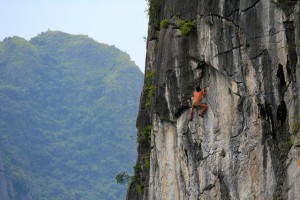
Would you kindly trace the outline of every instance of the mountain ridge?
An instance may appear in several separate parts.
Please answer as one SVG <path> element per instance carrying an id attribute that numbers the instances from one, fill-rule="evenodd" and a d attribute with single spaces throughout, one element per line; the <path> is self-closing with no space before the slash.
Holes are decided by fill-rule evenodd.
<path id="1" fill-rule="evenodd" d="M 0 152 L 6 173 L 1 178 L 2 184 L 6 186 L 6 190 L 0 198 L 4 200 L 22 199 L 26 200 L 43 199 L 119 199 L 125 196 L 125 187 L 115 184 L 115 175 L 122 171 L 130 171 L 135 157 L 134 139 L 135 132 L 134 123 L 137 111 L 137 103 L 143 78 L 142 73 L 127 54 L 113 46 L 99 43 L 85 36 L 76 36 L 57 31 L 48 31 L 37 36 L 28 41 L 17 36 L 4 39 L 0 44 L 0 92 L 1 112 L 0 119 L 1 125 Z"/>

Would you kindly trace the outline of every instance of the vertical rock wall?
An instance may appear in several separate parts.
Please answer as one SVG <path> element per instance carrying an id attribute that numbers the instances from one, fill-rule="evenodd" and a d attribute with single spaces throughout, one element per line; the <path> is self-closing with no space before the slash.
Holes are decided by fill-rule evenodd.
<path id="1" fill-rule="evenodd" d="M 300 92 L 300 2 L 293 0 L 183 0 L 162 0 L 160 7 L 159 20 L 168 19 L 167 25 L 159 29 L 150 18 L 145 74 L 154 73 L 152 83 L 155 88 L 155 95 L 151 99 L 151 106 L 148 110 L 145 106 L 148 88 L 146 84 L 141 97 L 140 112 L 137 122 L 140 137 L 146 123 L 152 124 L 150 156 L 150 172 L 143 174 L 145 183 L 143 193 L 137 194 L 133 185 L 129 189 L 127 199 L 174 200 L 225 199 L 300 199 Z M 198 116 L 200 109 L 196 109 L 194 120 L 189 122 L 190 99 L 195 85 L 203 81 L 207 92 L 205 100 L 209 107 L 203 119 Z M 196 29 L 184 37 L 180 29 L 179 20 L 196 21 Z M 142 162 L 143 147 L 140 143 L 138 162 Z"/>

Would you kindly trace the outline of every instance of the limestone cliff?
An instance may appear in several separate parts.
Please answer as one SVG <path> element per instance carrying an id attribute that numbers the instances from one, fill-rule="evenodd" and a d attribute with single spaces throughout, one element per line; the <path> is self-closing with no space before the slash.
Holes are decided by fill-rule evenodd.
<path id="1" fill-rule="evenodd" d="M 149 0 L 150 13 L 145 74 L 145 85 L 141 98 L 139 115 L 137 121 L 139 144 L 139 155 L 135 170 L 135 175 L 127 194 L 127 199 L 160 200 L 237 199 L 300 199 L 300 92 L 300 2 L 293 0 L 166 0 Z M 200 109 L 196 110 L 193 122 L 189 122 L 190 99 L 195 85 L 199 84 L 203 81 L 208 95 L 205 99 L 209 107 L 203 119 L 198 116 Z M 151 127 L 151 144 L 147 139 L 147 127 Z"/>

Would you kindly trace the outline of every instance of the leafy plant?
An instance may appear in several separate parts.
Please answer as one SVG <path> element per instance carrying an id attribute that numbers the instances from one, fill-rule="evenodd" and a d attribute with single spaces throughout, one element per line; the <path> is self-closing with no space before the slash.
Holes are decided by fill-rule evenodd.
<path id="1" fill-rule="evenodd" d="M 150 144 L 151 142 L 151 128 L 152 130 L 151 125 L 149 125 L 145 127 L 142 132 L 142 141 L 145 143 Z"/>
<path id="2" fill-rule="evenodd" d="M 147 73 L 145 79 L 145 89 L 147 93 L 147 96 L 145 104 L 146 109 L 149 109 L 151 105 L 151 100 L 153 96 L 154 98 L 155 94 L 155 87 L 156 86 L 152 85 L 152 82 L 154 77 L 154 72 L 151 71 Z"/>
<path id="3" fill-rule="evenodd" d="M 169 24 L 169 20 L 167 19 L 165 19 L 160 22 L 160 27 L 161 29 L 166 28 L 167 28 Z"/>
<path id="4" fill-rule="evenodd" d="M 147 0 L 148 2 L 148 8 L 147 12 L 148 10 L 149 19 L 154 22 L 155 26 L 159 27 L 159 15 L 160 13 L 162 0 Z"/>
<path id="5" fill-rule="evenodd" d="M 147 153 L 143 155 L 143 157 L 145 164 L 146 169 L 149 170 L 150 168 L 150 153 Z"/>
<path id="6" fill-rule="evenodd" d="M 151 84 L 154 77 L 154 72 L 153 71 L 149 71 L 146 75 L 146 83 L 147 85 Z"/>
<path id="7" fill-rule="evenodd" d="M 151 125 L 147 125 L 149 126 L 145 126 L 141 133 L 140 137 L 140 145 L 142 145 L 144 150 L 145 151 L 141 153 L 139 158 L 134 167 L 134 175 L 132 181 L 132 183 L 136 185 L 136 190 L 139 195 L 141 195 L 144 191 L 144 186 L 145 182 L 147 179 L 144 175 L 149 173 L 150 165 L 150 155 L 151 135 Z"/>
<path id="8" fill-rule="evenodd" d="M 149 109 L 151 105 L 151 100 L 153 96 L 154 98 L 155 94 L 155 86 L 151 85 L 150 85 L 146 87 L 147 95 L 147 97 L 145 105 L 146 108 Z"/>
<path id="9" fill-rule="evenodd" d="M 140 164 L 139 163 L 136 163 L 135 167 L 134 165 L 134 171 L 135 175 L 138 175 L 140 173 L 141 169 L 142 169 Z"/>
<path id="10" fill-rule="evenodd" d="M 226 150 L 222 149 L 219 155 L 220 157 L 224 158 L 226 155 L 225 151 Z"/>
<path id="11" fill-rule="evenodd" d="M 197 25 L 196 20 L 191 21 L 187 20 L 178 19 L 177 18 L 176 23 L 179 28 L 181 32 L 182 37 L 186 38 L 187 37 L 188 37 L 191 32 L 196 30 L 197 29 Z"/>
<path id="12" fill-rule="evenodd" d="M 144 184 L 140 184 L 136 186 L 136 190 L 139 195 L 142 195 L 144 190 Z"/>
<path id="13" fill-rule="evenodd" d="M 151 105 L 151 99 L 149 98 L 146 99 L 145 107 L 146 109 L 150 109 Z"/>
<path id="14" fill-rule="evenodd" d="M 130 180 L 131 182 L 131 176 L 126 173 L 128 172 L 124 172 L 117 174 L 117 176 L 115 177 L 118 184 L 124 184 L 129 182 Z"/>
<path id="15" fill-rule="evenodd" d="M 155 96 L 155 86 L 151 85 L 147 88 L 148 92 L 148 95 L 150 98 Z"/>
<path id="16" fill-rule="evenodd" d="M 288 138 L 284 143 L 285 147 L 286 145 L 289 150 L 293 145 L 294 143 L 294 141 L 292 138 Z"/>
<path id="17" fill-rule="evenodd" d="M 297 135 L 299 133 L 300 127 L 300 120 L 298 115 L 296 115 L 293 117 L 293 121 L 290 125 L 290 131 L 292 135 Z"/>

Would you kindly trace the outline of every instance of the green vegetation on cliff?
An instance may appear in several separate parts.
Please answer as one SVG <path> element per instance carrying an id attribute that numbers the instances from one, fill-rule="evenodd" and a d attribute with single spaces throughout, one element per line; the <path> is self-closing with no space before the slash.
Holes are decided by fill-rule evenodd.
<path id="1" fill-rule="evenodd" d="M 48 31 L 28 41 L 18 37 L 7 38 L 0 43 L 0 155 L 4 161 L 7 178 L 12 181 L 15 194 L 10 194 L 21 198 L 25 193 L 33 192 L 33 198 L 43 200 L 56 200 L 66 199 L 73 200 L 125 199 L 126 186 L 121 186 L 115 183 L 115 175 L 121 171 L 130 171 L 136 158 L 135 137 L 136 133 L 135 122 L 138 106 L 138 102 L 143 79 L 142 73 L 130 59 L 128 55 L 112 46 L 98 43 L 87 36 L 65 34 L 67 33 Z"/>
<path id="2" fill-rule="evenodd" d="M 162 0 L 147 0 L 148 2 L 148 8 L 147 12 L 148 10 L 149 19 L 153 22 L 156 27 L 159 27 L 159 17 L 161 8 Z"/>

